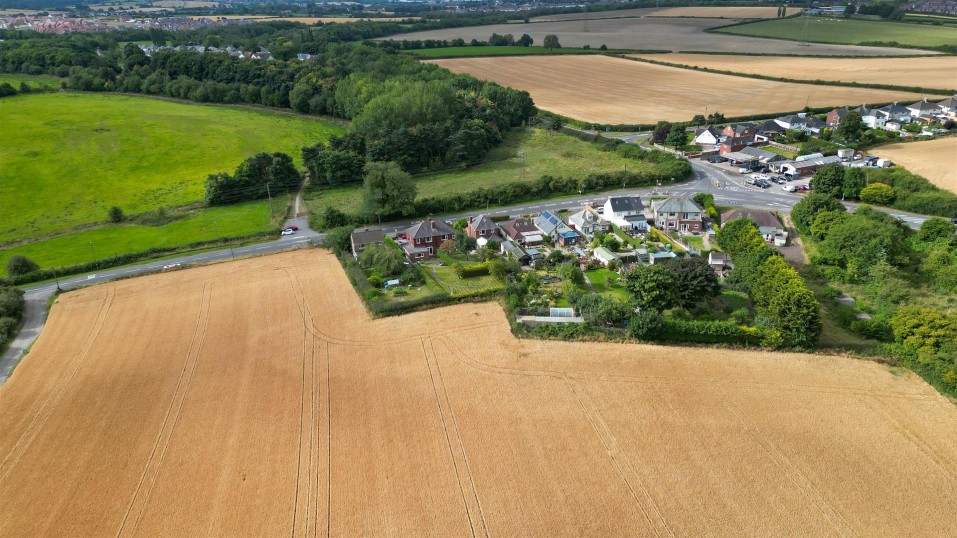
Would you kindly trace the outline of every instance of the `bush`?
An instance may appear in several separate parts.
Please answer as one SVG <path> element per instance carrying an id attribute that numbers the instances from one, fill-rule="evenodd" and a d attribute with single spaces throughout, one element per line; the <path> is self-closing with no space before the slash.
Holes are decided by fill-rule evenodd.
<path id="1" fill-rule="evenodd" d="M 4 344 L 14 336 L 14 331 L 19 322 L 15 319 L 10 317 L 0 317 L 0 345 Z"/>
<path id="2" fill-rule="evenodd" d="M 39 270 L 40 268 L 38 264 L 26 257 L 21 255 L 13 255 L 8 261 L 6 266 L 7 272 L 10 276 L 15 277 L 29 274 Z"/>
<path id="3" fill-rule="evenodd" d="M 490 273 L 490 263 L 482 263 L 464 267 L 460 264 L 455 264 L 462 270 L 455 269 L 459 278 L 468 278 L 487 275 Z"/>
<path id="4" fill-rule="evenodd" d="M 116 206 L 112 206 L 108 212 L 108 217 L 110 222 L 115 223 L 121 223 L 124 219 L 124 214 L 121 208 Z"/>
<path id="5" fill-rule="evenodd" d="M 883 183 L 872 183 L 862 189 L 859 196 L 862 202 L 880 205 L 888 205 L 894 200 L 895 194 L 892 187 Z"/>
<path id="6" fill-rule="evenodd" d="M 658 311 L 653 309 L 642 309 L 632 315 L 628 325 L 629 332 L 631 336 L 640 340 L 651 340 L 660 333 L 665 323 L 664 319 Z"/>

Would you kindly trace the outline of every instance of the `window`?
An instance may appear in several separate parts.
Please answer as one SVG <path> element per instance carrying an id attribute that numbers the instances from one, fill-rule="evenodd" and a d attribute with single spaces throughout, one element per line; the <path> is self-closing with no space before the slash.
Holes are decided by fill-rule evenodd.
<path id="1" fill-rule="evenodd" d="M 430 256 L 434 254 L 433 249 L 432 247 L 428 247 L 428 251 Z"/>
<path id="2" fill-rule="evenodd" d="M 416 238 L 415 240 L 415 244 L 421 244 L 422 240 L 420 238 Z"/>

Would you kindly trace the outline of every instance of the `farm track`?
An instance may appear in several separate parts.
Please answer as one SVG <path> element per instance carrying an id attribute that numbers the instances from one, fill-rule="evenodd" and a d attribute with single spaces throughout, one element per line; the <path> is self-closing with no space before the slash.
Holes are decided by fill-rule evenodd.
<path id="1" fill-rule="evenodd" d="M 407 535 L 824 535 L 949 534 L 957 528 L 946 515 L 957 509 L 957 416 L 952 405 L 911 374 L 893 375 L 882 365 L 833 357 L 599 343 L 589 344 L 515 340 L 495 304 L 466 304 L 392 318 L 370 319 L 332 256 L 314 250 L 281 254 L 108 284 L 65 294 L 51 312 L 51 328 L 71 327 L 64 315 L 76 318 L 71 354 L 68 335 L 46 332 L 0 393 L 0 446 L 5 460 L 0 495 L 0 535 L 287 535 L 294 537 L 400 534 Z M 122 406 L 155 410 L 131 415 L 137 422 L 72 432 L 64 413 L 82 424 L 107 408 L 78 396 L 111 390 L 114 383 L 136 384 Z M 104 347 L 106 337 L 135 330 L 160 331 L 178 316 L 179 346 L 140 346 L 123 358 L 123 347 Z M 74 454 L 77 474 L 63 473 L 54 463 Z M 45 384 L 36 374 L 60 362 L 59 377 Z M 151 305 L 133 326 L 128 317 L 142 301 Z M 3 409 L 30 409 L 25 421 Z M 117 371 L 99 381 L 93 373 Z"/>

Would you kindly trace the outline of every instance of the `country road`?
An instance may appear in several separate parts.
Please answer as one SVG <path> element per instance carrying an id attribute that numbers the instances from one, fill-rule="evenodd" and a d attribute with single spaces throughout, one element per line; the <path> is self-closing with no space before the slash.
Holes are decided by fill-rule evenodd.
<path id="1" fill-rule="evenodd" d="M 488 212 L 515 216 L 550 210 L 555 211 L 580 207 L 585 204 L 602 204 L 609 195 L 670 196 L 689 197 L 698 192 L 709 192 L 713 194 L 716 205 L 745 207 L 787 212 L 804 197 L 800 194 L 785 192 L 776 185 L 766 189 L 744 184 L 744 176 L 702 161 L 690 160 L 695 176 L 689 181 L 655 187 L 632 188 L 565 198 L 523 203 L 505 207 L 491 208 Z M 324 235 L 310 229 L 307 217 L 299 216 L 288 221 L 286 225 L 295 225 L 300 228 L 296 234 L 268 242 L 248 246 L 210 251 L 168 259 L 120 267 L 89 274 L 60 279 L 59 285 L 62 291 L 118 279 L 173 269 L 181 266 L 227 260 L 234 257 L 257 255 L 320 244 Z M 27 304 L 24 327 L 0 358 L 0 386 L 4 383 L 22 356 L 38 336 L 46 319 L 46 304 L 58 286 L 54 283 L 47 282 L 23 287 Z M 912 228 L 917 228 L 929 217 L 878 207 L 877 209 L 893 215 Z M 410 227 L 412 221 L 384 223 L 383 228 L 389 233 Z M 469 212 L 441 215 L 442 219 L 453 220 L 482 212 L 474 210 Z M 845 206 L 853 212 L 859 204 L 845 202 Z M 626 135 L 632 142 L 640 136 Z"/>

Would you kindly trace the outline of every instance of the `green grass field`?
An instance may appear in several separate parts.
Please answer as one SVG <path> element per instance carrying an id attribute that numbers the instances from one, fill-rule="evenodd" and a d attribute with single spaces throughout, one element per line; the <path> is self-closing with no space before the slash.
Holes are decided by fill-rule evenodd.
<path id="1" fill-rule="evenodd" d="M 583 177 L 591 173 L 615 171 L 626 169 L 633 171 L 652 167 L 647 163 L 626 159 L 616 153 L 601 151 L 595 145 L 564 134 L 533 129 L 530 134 L 523 130 L 515 130 L 506 134 L 504 143 L 491 151 L 484 163 L 466 169 L 424 174 L 416 176 L 419 197 L 465 192 L 481 187 L 488 187 L 518 181 L 532 181 L 544 175 L 575 177 Z M 361 186 L 354 186 L 311 191 L 306 198 L 307 206 L 313 214 L 319 214 L 325 207 L 330 205 L 348 213 L 357 213 L 361 204 Z M 525 166 L 518 154 L 525 153 Z"/>
<path id="2" fill-rule="evenodd" d="M 857 44 L 871 42 L 892 42 L 915 47 L 957 46 L 957 34 L 952 27 L 910 24 L 905 23 L 822 17 L 810 17 L 807 32 L 807 40 L 811 42 L 839 44 Z M 760 37 L 796 40 L 802 40 L 806 20 L 801 17 L 787 19 L 769 20 L 724 28 L 715 31 L 726 33 Z"/>
<path id="3" fill-rule="evenodd" d="M 464 46 L 462 47 L 450 47 L 426 49 L 414 49 L 402 51 L 408 54 L 424 58 L 480 57 L 485 56 L 503 56 L 553 54 L 595 54 L 600 52 L 596 49 L 567 48 L 549 49 L 538 46 L 525 47 L 519 46 Z"/>
<path id="4" fill-rule="evenodd" d="M 285 151 L 298 158 L 300 148 L 341 132 L 338 127 L 311 118 L 226 107 L 184 104 L 143 97 L 70 93 L 51 93 L 11 97 L 0 100 L 0 117 L 4 118 L 0 138 L 0 245 L 24 239 L 42 239 L 87 224 L 106 221 L 108 208 L 119 205 L 127 215 L 188 204 L 202 199 L 207 174 L 233 170 L 243 159 L 260 151 Z M 223 226 L 223 235 L 237 235 L 236 231 Z M 123 228 L 96 233 L 123 233 Z"/>
<path id="5" fill-rule="evenodd" d="M 480 276 L 460 279 L 455 273 L 451 267 L 445 266 L 436 266 L 431 268 L 431 275 L 444 291 L 453 296 L 461 296 L 472 295 L 505 288 L 503 283 L 490 275 Z"/>
<path id="6" fill-rule="evenodd" d="M 256 201 L 227 206 L 211 208 L 196 212 L 190 216 L 162 226 L 122 225 L 99 228 L 55 237 L 7 249 L 0 250 L 0 275 L 6 275 L 6 262 L 12 255 L 21 254 L 37 262 L 41 268 L 61 267 L 93 261 L 94 252 L 98 260 L 120 254 L 145 251 L 151 248 L 178 247 L 202 241 L 210 241 L 222 237 L 236 237 L 250 235 L 280 226 L 276 217 L 271 219 L 268 201 Z M 286 209 L 287 200 L 274 200 L 275 215 L 282 215 L 277 211 Z"/>
<path id="7" fill-rule="evenodd" d="M 605 295 L 609 297 L 624 301 L 631 301 L 630 295 L 623 285 L 615 281 L 610 287 L 606 283 L 607 278 L 610 277 L 617 279 L 618 275 L 613 271 L 606 269 L 594 269 L 584 273 L 586 278 L 591 284 L 597 294 Z"/>
<path id="8" fill-rule="evenodd" d="M 45 87 L 55 89 L 59 88 L 61 79 L 51 76 L 40 75 L 36 76 L 29 75 L 11 74 L 2 73 L 0 76 L 0 84 L 5 83 L 9 83 L 19 91 L 20 83 L 25 83 L 32 88 L 41 88 Z"/>

